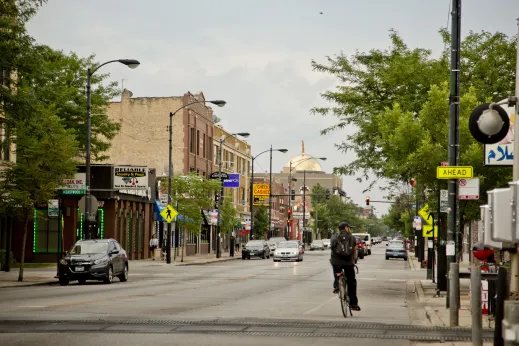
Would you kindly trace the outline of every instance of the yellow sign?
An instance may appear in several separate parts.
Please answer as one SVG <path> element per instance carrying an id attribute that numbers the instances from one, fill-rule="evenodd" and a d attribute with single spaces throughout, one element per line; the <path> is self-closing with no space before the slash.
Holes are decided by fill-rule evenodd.
<path id="1" fill-rule="evenodd" d="M 473 178 L 473 166 L 437 166 L 437 179 L 468 179 Z"/>
<path id="2" fill-rule="evenodd" d="M 431 238 L 435 237 L 434 238 L 438 237 L 438 228 L 436 225 L 434 228 L 434 235 L 433 233 L 432 224 L 430 225 L 423 225 L 422 227 L 423 237 Z"/>
<path id="3" fill-rule="evenodd" d="M 178 213 L 172 206 L 168 204 L 161 212 L 160 215 L 167 221 L 165 222 L 171 223 L 175 218 L 178 214 Z"/>
<path id="4" fill-rule="evenodd" d="M 429 218 L 429 207 L 426 203 L 423 208 L 418 211 L 418 215 L 421 216 L 424 221 L 424 224 L 431 225 L 432 225 L 432 218 Z"/>
<path id="5" fill-rule="evenodd" d="M 262 205 L 267 206 L 269 205 L 269 196 L 254 196 L 253 199 L 253 205 L 258 206 Z"/>
<path id="6" fill-rule="evenodd" d="M 253 187 L 253 195 L 256 196 L 270 196 L 270 185 L 268 184 L 254 184 Z"/>

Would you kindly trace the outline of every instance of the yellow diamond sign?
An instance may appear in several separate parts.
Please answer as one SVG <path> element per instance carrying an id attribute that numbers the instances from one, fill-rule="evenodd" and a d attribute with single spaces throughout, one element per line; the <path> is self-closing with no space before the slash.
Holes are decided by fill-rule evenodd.
<path id="1" fill-rule="evenodd" d="M 168 204 L 161 212 L 160 215 L 167 221 L 165 222 L 171 223 L 175 218 L 178 214 L 178 213 L 172 206 Z"/>

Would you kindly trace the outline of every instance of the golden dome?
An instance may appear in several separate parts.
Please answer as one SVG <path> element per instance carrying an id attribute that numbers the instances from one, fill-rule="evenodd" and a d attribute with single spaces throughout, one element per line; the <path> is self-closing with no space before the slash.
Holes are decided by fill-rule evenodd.
<path id="1" fill-rule="evenodd" d="M 303 153 L 290 159 L 284 167 L 289 169 L 291 164 L 293 172 L 298 171 L 308 171 L 321 172 L 322 168 L 317 159 L 310 155 Z"/>

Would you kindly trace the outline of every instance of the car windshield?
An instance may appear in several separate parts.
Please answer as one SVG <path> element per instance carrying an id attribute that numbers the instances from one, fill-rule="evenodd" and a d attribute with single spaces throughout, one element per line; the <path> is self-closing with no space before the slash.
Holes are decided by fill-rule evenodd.
<path id="1" fill-rule="evenodd" d="M 284 242 L 279 244 L 279 248 L 298 248 L 298 244 L 296 243 L 288 242 Z"/>
<path id="2" fill-rule="evenodd" d="M 102 254 L 107 253 L 108 242 L 79 242 L 74 245 L 70 252 L 71 255 L 90 254 Z"/>
<path id="3" fill-rule="evenodd" d="M 268 245 L 271 246 L 275 246 L 278 244 L 275 242 L 268 242 Z"/>
<path id="4" fill-rule="evenodd" d="M 258 247 L 263 245 L 263 242 L 258 240 L 256 241 L 249 241 L 246 245 L 246 247 Z"/>

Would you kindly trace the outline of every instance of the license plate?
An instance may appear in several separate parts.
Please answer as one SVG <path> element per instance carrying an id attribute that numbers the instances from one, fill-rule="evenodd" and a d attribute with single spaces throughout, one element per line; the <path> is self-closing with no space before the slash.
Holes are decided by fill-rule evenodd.
<path id="1" fill-rule="evenodd" d="M 76 267 L 75 270 L 77 272 L 83 272 L 84 271 L 84 267 Z"/>
<path id="2" fill-rule="evenodd" d="M 252 255 L 256 254 L 254 252 L 250 252 L 251 256 Z"/>

